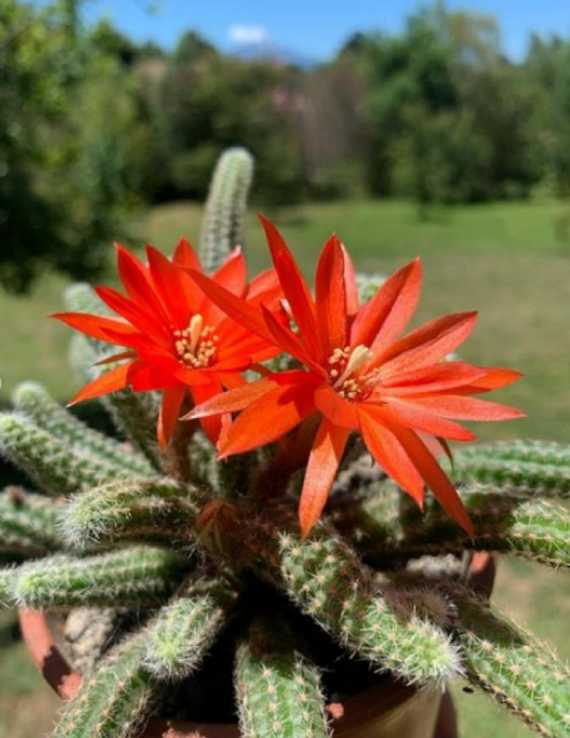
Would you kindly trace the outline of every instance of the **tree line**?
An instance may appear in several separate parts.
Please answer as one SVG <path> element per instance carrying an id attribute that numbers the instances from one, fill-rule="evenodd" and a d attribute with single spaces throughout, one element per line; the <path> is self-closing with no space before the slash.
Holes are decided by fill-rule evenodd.
<path id="1" fill-rule="evenodd" d="M 48 263 L 76 277 L 91 277 L 101 268 L 103 249 L 98 246 L 122 235 L 133 210 L 143 205 L 181 198 L 203 199 L 213 164 L 223 148 L 237 144 L 250 148 L 257 162 L 254 197 L 266 204 L 284 205 L 306 200 L 358 196 L 411 197 L 424 207 L 434 203 L 465 203 L 531 196 L 538 191 L 564 197 L 570 191 L 570 39 L 532 35 L 525 58 L 515 62 L 504 54 L 497 22 L 492 17 L 448 10 L 441 1 L 411 15 L 400 34 L 369 32 L 352 35 L 330 62 L 304 69 L 279 59 L 243 59 L 223 53 L 192 30 L 182 34 L 175 48 L 168 52 L 151 43 L 137 44 L 104 20 L 89 28 L 80 23 L 79 0 L 56 0 L 40 8 L 15 0 L 0 0 L 0 281 L 11 290 L 26 289 L 37 271 Z"/>

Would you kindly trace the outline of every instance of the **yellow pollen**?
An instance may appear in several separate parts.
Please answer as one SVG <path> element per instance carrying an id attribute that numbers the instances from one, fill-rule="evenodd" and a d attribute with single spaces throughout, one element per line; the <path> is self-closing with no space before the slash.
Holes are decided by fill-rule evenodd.
<path id="1" fill-rule="evenodd" d="M 363 345 L 357 345 L 352 351 L 349 356 L 344 370 L 335 382 L 334 386 L 339 387 L 345 384 L 348 379 L 370 359 L 371 353 L 367 347 Z"/>
<path id="2" fill-rule="evenodd" d="M 201 368 L 209 366 L 215 355 L 219 338 L 215 333 L 213 326 L 204 326 L 204 320 L 202 315 L 194 314 L 191 319 L 186 329 L 173 331 L 175 353 L 180 361 L 191 368 Z"/>

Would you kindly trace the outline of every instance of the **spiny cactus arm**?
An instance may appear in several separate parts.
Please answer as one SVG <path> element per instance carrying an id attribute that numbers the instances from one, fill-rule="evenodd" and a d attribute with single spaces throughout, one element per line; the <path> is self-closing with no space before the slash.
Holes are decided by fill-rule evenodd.
<path id="1" fill-rule="evenodd" d="M 229 575 L 200 572 L 196 575 L 192 574 L 182 584 L 169 603 L 160 610 L 148 630 L 144 659 L 145 668 L 161 681 L 179 680 L 187 677 L 197 669 L 206 653 L 225 624 L 238 596 L 237 584 Z"/>
<path id="2" fill-rule="evenodd" d="M 65 706 L 54 732 L 51 738 L 130 738 L 144 725 L 161 694 L 162 689 L 151 674 L 144 669 L 143 664 L 147 634 L 147 629 L 143 629 L 122 641 L 101 660 L 92 674 L 85 679 L 77 696 Z"/>
<path id="3" fill-rule="evenodd" d="M 570 668 L 561 662 L 546 644 L 540 642 L 522 630 L 493 607 L 468 591 L 462 589 L 451 594 L 458 611 L 458 617 L 455 632 L 462 651 L 467 677 L 542 735 L 554 738 L 568 738 L 570 734 Z"/>
<path id="4" fill-rule="evenodd" d="M 17 387 L 13 395 L 13 401 L 15 408 L 30 417 L 37 425 L 60 439 L 86 450 L 95 457 L 100 456 L 102 461 L 141 475 L 153 476 L 154 470 L 146 458 L 128 447 L 123 443 L 118 442 L 91 428 L 54 401 L 42 385 L 34 382 L 24 382 Z"/>
<path id="5" fill-rule="evenodd" d="M 243 148 L 235 147 L 225 151 L 218 160 L 211 183 L 203 220 L 200 241 L 200 257 L 205 270 L 212 271 L 216 269 L 236 246 L 244 244 L 244 221 L 247 209 L 247 199 L 253 176 L 254 163 L 251 154 Z"/>
<path id="6" fill-rule="evenodd" d="M 495 460 L 499 459 L 517 462 L 530 462 L 555 466 L 559 465 L 565 467 L 570 466 L 570 445 L 552 441 L 518 439 L 507 441 L 500 441 L 467 447 L 461 451 L 461 457 L 467 459 L 473 457 L 480 458 L 484 457 Z"/>
<path id="7" fill-rule="evenodd" d="M 392 557 L 407 557 L 461 552 L 466 549 L 496 551 L 512 553 L 552 566 L 570 566 L 570 513 L 565 507 L 505 491 L 497 492 L 493 487 L 485 488 L 474 485 L 461 491 L 462 499 L 475 527 L 476 535 L 471 539 L 437 506 L 429 505 L 424 515 L 403 518 L 389 501 L 397 494 L 396 490 L 385 490 L 384 494 L 348 504 L 332 513 L 332 518 L 342 534 L 350 538 L 367 561 L 375 565 L 387 565 Z"/>
<path id="8" fill-rule="evenodd" d="M 70 449 L 69 445 L 37 426 L 30 419 L 15 413 L 0 413 L 0 453 L 37 483 L 43 492 L 54 495 L 70 494 L 80 489 L 90 488 L 120 478 L 134 477 L 132 473 L 113 464 L 103 463 L 101 459 L 75 449 Z"/>
<path id="9" fill-rule="evenodd" d="M 155 470 L 161 468 L 159 451 L 155 431 L 158 412 L 158 404 L 151 393 L 135 393 L 127 389 L 101 397 L 101 402 L 109 413 L 118 430 L 123 433 L 147 459 Z M 88 379 L 94 379 L 111 366 L 101 367 L 94 366 L 96 361 L 109 354 L 109 346 L 94 339 L 75 335 L 72 342 L 72 361 Z M 69 287 L 66 291 L 64 297 L 67 306 L 70 311 L 107 315 L 109 311 L 89 285 L 83 283 L 79 283 Z"/>
<path id="10" fill-rule="evenodd" d="M 0 569 L 0 608 L 3 608 L 12 606 L 12 601 L 10 593 L 10 587 L 14 577 L 14 567 L 5 567 Z"/>
<path id="11" fill-rule="evenodd" d="M 193 525 L 203 502 L 203 494 L 195 488 L 167 478 L 152 481 L 142 480 L 129 481 L 122 480 L 97 487 L 72 497 L 62 511 L 61 518 L 62 535 L 70 547 L 81 549 L 96 544 L 107 544 L 122 541 L 163 541 L 170 545 L 174 542 L 186 546 L 190 545 Z"/>
<path id="12" fill-rule="evenodd" d="M 543 497 L 566 499 L 570 498 L 570 463 L 545 463 L 533 461 L 523 461 L 505 458 L 495 458 L 493 454 L 480 453 L 466 454 L 462 451 L 456 454 L 454 468 L 452 473 L 455 481 L 472 482 L 492 485 L 500 489 L 510 488 L 516 489 L 521 496 L 539 495 Z"/>
<path id="13" fill-rule="evenodd" d="M 119 603 L 125 607 L 143 607 L 155 605 L 174 592 L 191 563 L 188 559 L 168 550 L 149 546 L 135 546 L 108 553 L 78 558 L 61 554 L 25 564 L 10 572 L 9 595 L 12 602 L 19 607 L 26 607 L 42 609 L 52 607 L 72 607 L 83 605 L 114 607 Z"/>
<path id="14" fill-rule="evenodd" d="M 63 543 L 58 533 L 57 527 L 59 508 L 52 500 L 41 495 L 29 493 L 20 487 L 7 487 L 0 494 L 0 552 L 20 558 L 27 558 L 39 556 L 59 550 L 63 547 Z"/>
<path id="15" fill-rule="evenodd" d="M 236 653 L 235 688 L 238 703 L 241 735 L 245 738 L 327 738 L 329 734 L 325 712 L 325 706 L 318 668 L 295 649 L 291 633 L 279 619 L 272 618 L 270 623 L 264 619 L 257 620 L 251 628 L 247 639 L 239 645 Z"/>
<path id="16" fill-rule="evenodd" d="M 320 523 L 307 540 L 301 541 L 295 514 L 290 509 L 286 512 L 272 513 L 271 517 L 254 521 L 255 528 L 250 539 L 246 534 L 242 539 L 255 556 L 253 566 L 259 574 L 286 591 L 293 601 L 350 651 L 370 661 L 378 671 L 392 671 L 408 684 L 440 683 L 460 672 L 460 659 L 456 649 L 441 626 L 446 626 L 450 612 L 448 602 L 433 587 L 430 591 L 416 586 L 408 587 L 381 586 L 358 558 L 354 551 L 329 527 Z"/>

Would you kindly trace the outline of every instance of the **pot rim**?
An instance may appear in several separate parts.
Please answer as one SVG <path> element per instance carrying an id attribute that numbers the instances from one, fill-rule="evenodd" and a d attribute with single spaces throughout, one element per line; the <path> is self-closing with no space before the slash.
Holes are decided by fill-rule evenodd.
<path id="1" fill-rule="evenodd" d="M 18 616 L 23 639 L 35 665 L 49 685 L 63 701 L 72 700 L 80 688 L 83 677 L 73 669 L 57 645 L 45 613 L 41 611 L 30 609 L 19 609 Z M 412 687 L 397 683 L 387 686 L 373 687 L 346 699 L 342 704 L 342 716 L 336 717 L 334 711 L 330 709 L 330 716 L 334 721 L 333 735 L 337 738 L 348 738 L 354 727 L 373 715 L 377 716 L 398 708 L 422 693 Z M 203 724 L 175 720 L 169 721 L 151 717 L 138 738 L 195 738 L 196 734 L 202 738 L 239 738 L 239 731 L 236 724 Z"/>

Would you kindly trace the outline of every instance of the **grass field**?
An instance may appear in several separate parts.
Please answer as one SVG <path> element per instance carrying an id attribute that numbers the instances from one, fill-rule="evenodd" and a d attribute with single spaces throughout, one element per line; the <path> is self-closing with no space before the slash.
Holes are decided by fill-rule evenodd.
<path id="1" fill-rule="evenodd" d="M 365 201 L 306 206 L 269 213 L 281 227 L 307 270 L 327 235 L 336 230 L 350 249 L 360 269 L 387 273 L 418 253 L 425 263 L 425 287 L 420 318 L 467 309 L 480 309 L 480 324 L 461 355 L 474 362 L 516 367 L 525 373 L 525 380 L 502 394 L 504 399 L 525 409 L 528 420 L 481 429 L 481 437 L 489 439 L 521 436 L 570 441 L 570 206 L 559 202 L 497 204 L 437 211 L 428 221 L 419 221 L 414 207 L 406 203 Z M 0 313 L 4 318 L 0 400 L 6 404 L 14 384 L 25 377 L 42 380 L 61 401 L 70 397 L 76 386 L 66 364 L 68 331 L 44 317 L 61 306 L 62 279 L 46 274 L 29 298 L 16 298 L 0 293 Z M 495 598 L 520 621 L 557 646 L 562 655 L 569 659 L 568 624 L 570 617 L 570 586 L 564 573 L 555 574 L 518 561 L 505 561 L 502 565 Z M 27 738 L 43 733 L 56 704 L 29 665 L 20 645 L 6 638 L 0 657 L 0 735 Z M 460 706 L 462 738 L 523 738 L 531 734 L 482 696 L 464 694 L 459 684 L 455 690 Z M 168 251 L 181 234 L 197 239 L 200 211 L 195 205 L 177 204 L 154 209 L 136 226 L 146 239 Z M 268 263 L 260 232 L 252 215 L 249 230 L 248 250 L 252 269 Z"/>

